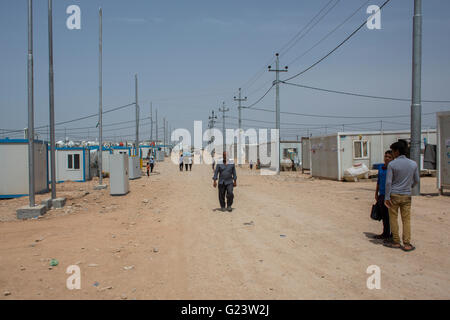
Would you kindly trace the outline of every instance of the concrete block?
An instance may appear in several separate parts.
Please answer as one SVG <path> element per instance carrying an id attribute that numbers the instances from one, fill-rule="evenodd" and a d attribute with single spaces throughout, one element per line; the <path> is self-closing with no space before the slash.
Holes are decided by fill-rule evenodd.
<path id="1" fill-rule="evenodd" d="M 60 208 L 64 207 L 66 200 L 66 198 L 55 198 L 57 199 L 53 199 L 52 203 L 54 208 Z"/>
<path id="2" fill-rule="evenodd" d="M 42 199 L 41 204 L 46 206 L 48 211 L 52 206 L 52 199 L 50 198 L 47 199 L 43 200 Z"/>
<path id="3" fill-rule="evenodd" d="M 17 218 L 20 219 L 25 219 L 36 218 L 42 215 L 47 211 L 47 207 L 46 206 L 41 204 L 42 205 L 37 205 L 33 207 L 27 206 L 22 207 L 18 209 L 17 210 Z"/>
<path id="4" fill-rule="evenodd" d="M 105 184 L 101 184 L 103 185 L 98 185 L 94 186 L 94 190 L 99 190 L 106 189 L 107 187 L 107 185 Z"/>

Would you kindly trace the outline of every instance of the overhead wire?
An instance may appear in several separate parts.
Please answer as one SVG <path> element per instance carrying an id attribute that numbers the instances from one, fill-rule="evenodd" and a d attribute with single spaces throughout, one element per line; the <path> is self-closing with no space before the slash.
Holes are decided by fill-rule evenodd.
<path id="1" fill-rule="evenodd" d="M 293 79 L 305 73 L 313 68 L 319 64 L 326 59 L 336 51 L 343 45 L 359 31 L 366 25 L 366 21 L 365 21 L 356 29 L 341 42 L 333 49 L 324 56 L 305 69 L 296 74 L 295 75 L 283 80 L 284 81 L 288 81 Z M 386 0 L 379 8 L 374 14 L 378 13 L 383 7 L 391 1 L 392 0 Z"/>

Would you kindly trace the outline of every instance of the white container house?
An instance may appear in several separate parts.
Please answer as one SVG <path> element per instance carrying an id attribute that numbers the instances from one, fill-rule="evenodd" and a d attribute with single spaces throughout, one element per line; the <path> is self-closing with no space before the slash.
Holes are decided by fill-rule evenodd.
<path id="1" fill-rule="evenodd" d="M 70 181 L 83 182 L 87 181 L 91 179 L 90 160 L 90 152 L 88 148 L 80 147 L 64 147 L 62 148 L 56 148 L 55 153 L 55 158 L 56 182 L 58 183 L 66 181 Z M 50 161 L 49 162 L 49 167 L 48 169 L 51 176 L 51 172 Z M 49 149 L 49 160 L 50 158 L 50 147 Z M 52 177 L 50 177 L 51 182 Z"/>
<path id="2" fill-rule="evenodd" d="M 122 146 L 112 146 L 111 149 L 111 153 L 114 154 L 127 154 L 129 157 L 132 156 L 132 147 Z"/>
<path id="3" fill-rule="evenodd" d="M 302 149 L 301 156 L 301 161 L 302 173 L 306 170 L 310 171 L 311 165 L 311 154 L 310 149 L 311 151 L 311 145 L 310 138 L 308 137 L 302 137 L 301 140 L 301 151 Z"/>
<path id="4" fill-rule="evenodd" d="M 400 140 L 410 141 L 410 131 L 375 131 L 373 132 L 340 132 L 324 136 L 310 137 L 311 176 L 316 177 L 337 180 L 342 180 L 344 172 L 347 169 L 358 163 L 364 164 L 370 169 L 376 164 L 384 163 L 384 152 L 389 149 L 391 144 Z M 436 129 L 431 130 L 422 131 L 421 142 L 421 146 L 422 152 L 426 143 L 431 144 L 436 144 Z"/>
<path id="5" fill-rule="evenodd" d="M 437 187 L 442 195 L 445 189 L 450 189 L 450 112 L 437 112 L 437 128 L 438 132 L 437 137 L 438 142 L 437 145 L 437 152 L 436 156 L 437 160 Z"/>
<path id="6" fill-rule="evenodd" d="M 91 176 L 98 176 L 98 163 L 99 146 L 91 146 L 87 148 L 90 150 L 90 168 Z M 105 173 L 109 174 L 110 170 L 109 167 L 109 157 L 112 152 L 110 148 L 103 146 L 102 151 L 102 169 L 103 173 Z"/>
<path id="7" fill-rule="evenodd" d="M 157 147 L 151 146 L 149 146 L 143 145 L 139 147 L 140 151 L 140 155 L 142 159 L 146 159 L 154 152 L 153 150 Z"/>
<path id="8" fill-rule="evenodd" d="M 17 197 L 28 196 L 29 190 L 29 184 L 28 139 L 1 139 L 0 144 L 0 198 L 13 198 Z M 47 143 L 42 141 L 35 140 L 34 145 L 34 165 L 35 193 L 44 193 L 49 191 L 48 186 L 48 162 Z"/>

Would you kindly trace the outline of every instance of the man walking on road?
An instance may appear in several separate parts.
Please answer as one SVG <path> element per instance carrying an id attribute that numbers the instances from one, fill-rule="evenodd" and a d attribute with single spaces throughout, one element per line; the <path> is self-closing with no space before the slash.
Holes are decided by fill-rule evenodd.
<path id="1" fill-rule="evenodd" d="M 183 164 L 184 158 L 182 153 L 181 152 L 179 159 L 179 170 L 182 171 L 183 171 Z"/>
<path id="2" fill-rule="evenodd" d="M 385 244 L 385 245 L 392 248 L 400 248 L 406 251 L 411 251 L 416 248 L 411 244 L 411 227 L 410 223 L 411 209 L 411 188 L 415 186 L 419 181 L 419 174 L 417 164 L 405 156 L 406 152 L 405 144 L 401 142 L 397 142 L 391 145 L 392 152 L 395 159 L 388 164 L 386 177 L 385 196 L 385 204 L 389 211 L 389 218 L 393 241 Z M 398 210 L 400 209 L 403 228 L 403 247 L 400 243 L 398 217 Z"/>
<path id="3" fill-rule="evenodd" d="M 153 156 L 150 156 L 149 165 L 150 163 L 150 172 L 153 173 L 154 164 L 154 160 Z"/>
<path id="4" fill-rule="evenodd" d="M 214 172 L 213 181 L 214 179 L 213 186 L 214 188 L 217 187 L 217 179 L 219 175 L 219 183 L 218 192 L 221 211 L 225 211 L 225 204 L 227 204 L 227 209 L 230 213 L 232 210 L 232 205 L 234 196 L 233 191 L 233 187 L 237 186 L 236 182 L 237 178 L 235 166 L 234 164 L 227 163 L 227 154 L 225 151 L 223 154 L 223 163 L 217 164 Z M 225 196 L 227 201 L 225 202 Z"/>

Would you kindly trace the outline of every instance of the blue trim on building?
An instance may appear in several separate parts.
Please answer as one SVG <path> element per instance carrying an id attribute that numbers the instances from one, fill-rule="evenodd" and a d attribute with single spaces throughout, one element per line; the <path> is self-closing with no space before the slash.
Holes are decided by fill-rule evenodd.
<path id="1" fill-rule="evenodd" d="M 57 181 L 57 183 L 72 182 L 87 182 L 83 180 L 59 180 L 61 181 Z"/>
<path id="2" fill-rule="evenodd" d="M 87 148 L 83 147 L 59 147 L 55 149 L 58 150 L 79 150 L 77 151 L 82 150 L 87 150 Z"/>
<path id="3" fill-rule="evenodd" d="M 21 197 L 28 196 L 28 194 L 16 194 L 12 195 L 0 195 L 0 199 L 6 199 L 17 198 Z"/>
<path id="4" fill-rule="evenodd" d="M 4 139 L 0 139 L 0 144 L 3 143 L 28 143 L 28 139 L 12 139 L 6 138 Z M 42 140 L 34 140 L 35 143 L 46 144 L 48 143 Z"/>
<path id="5" fill-rule="evenodd" d="M 114 146 L 110 148 L 112 149 L 110 150 L 123 150 L 128 149 L 128 155 L 132 156 L 131 155 L 131 153 L 132 147 L 122 146 Z"/>
<path id="6" fill-rule="evenodd" d="M 88 146 L 87 149 L 92 150 L 99 150 L 99 146 Z M 105 151 L 110 151 L 111 154 L 112 149 L 108 147 L 103 146 L 102 150 Z"/>

